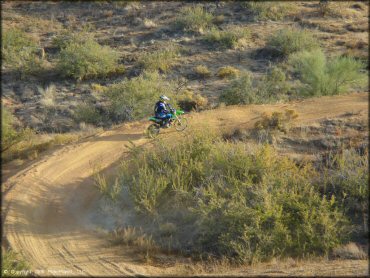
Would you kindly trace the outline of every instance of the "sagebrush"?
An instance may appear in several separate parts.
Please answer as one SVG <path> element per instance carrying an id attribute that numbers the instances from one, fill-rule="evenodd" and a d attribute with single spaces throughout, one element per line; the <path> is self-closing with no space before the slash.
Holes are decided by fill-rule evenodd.
<path id="1" fill-rule="evenodd" d="M 293 3 L 275 2 L 265 2 L 249 1 L 245 3 L 246 7 L 253 12 L 254 18 L 256 20 L 281 20 L 285 18 L 288 14 L 294 10 L 294 5 Z"/>
<path id="2" fill-rule="evenodd" d="M 293 53 L 300 51 L 308 50 L 312 50 L 320 47 L 318 40 L 313 36 L 312 32 L 305 29 L 286 28 L 279 30 L 269 37 L 267 41 L 267 47 L 271 48 L 276 53 L 281 56 L 286 57 Z"/>
<path id="3" fill-rule="evenodd" d="M 179 15 L 176 20 L 175 25 L 185 31 L 190 32 L 203 32 L 213 24 L 213 20 L 214 16 L 210 13 L 205 10 L 202 6 L 198 5 L 197 6 L 187 7 L 182 8 Z"/>
<path id="4" fill-rule="evenodd" d="M 239 26 L 230 26 L 222 30 L 215 27 L 211 28 L 205 35 L 204 39 L 207 44 L 214 46 L 218 48 L 236 48 L 242 46 L 250 36 L 250 32 L 247 28 Z"/>
<path id="5" fill-rule="evenodd" d="M 39 45 L 38 41 L 34 38 L 30 37 L 28 34 L 21 30 L 16 28 L 12 28 L 3 30 L 2 37 L 2 60 L 5 66 L 9 68 L 17 71 L 21 73 L 21 78 L 28 74 L 34 74 L 39 72 L 43 67 L 43 63 L 42 59 L 38 53 L 39 49 Z"/>
<path id="6" fill-rule="evenodd" d="M 118 64 L 119 54 L 114 50 L 108 46 L 102 46 L 92 38 L 87 38 L 83 42 L 71 40 L 60 52 L 57 66 L 60 72 L 65 76 L 81 80 L 96 77 L 104 77 L 116 72 L 123 72 L 123 66 Z"/>
<path id="7" fill-rule="evenodd" d="M 120 173 L 122 178 L 120 182 L 121 186 L 127 187 L 139 213 L 155 219 L 150 228 L 156 242 L 165 247 L 171 237 L 171 249 L 203 258 L 211 256 L 221 257 L 225 256 L 235 261 L 249 263 L 269 259 L 276 256 L 292 256 L 299 257 L 311 254 L 324 254 L 345 240 L 348 233 L 348 222 L 338 209 L 335 201 L 326 198 L 316 188 L 315 184 L 318 174 L 310 164 L 298 166 L 290 159 L 280 157 L 270 146 L 263 146 L 249 151 L 244 144 L 235 144 L 222 141 L 213 136 L 202 134 L 189 139 L 173 148 L 167 144 L 158 142 L 153 150 L 148 150 L 123 163 Z M 163 232 L 163 225 L 171 226 L 167 232 Z"/>
<path id="8" fill-rule="evenodd" d="M 176 63 L 177 58 L 180 53 L 180 48 L 175 45 L 168 45 L 162 49 L 152 52 L 146 52 L 141 55 L 138 60 L 139 66 L 146 70 L 155 71 L 159 70 L 163 72 L 168 72 L 172 66 Z"/>

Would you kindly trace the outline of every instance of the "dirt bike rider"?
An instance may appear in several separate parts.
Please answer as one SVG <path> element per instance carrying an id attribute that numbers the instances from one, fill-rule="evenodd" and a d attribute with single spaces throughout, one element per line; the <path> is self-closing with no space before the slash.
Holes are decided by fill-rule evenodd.
<path id="1" fill-rule="evenodd" d="M 159 98 L 159 100 L 155 105 L 155 117 L 161 119 L 162 119 L 162 121 L 161 126 L 165 127 L 169 127 L 170 121 L 172 117 L 172 115 L 171 113 L 173 109 L 170 104 L 166 102 L 170 100 L 167 96 L 163 95 L 162 94 Z"/>

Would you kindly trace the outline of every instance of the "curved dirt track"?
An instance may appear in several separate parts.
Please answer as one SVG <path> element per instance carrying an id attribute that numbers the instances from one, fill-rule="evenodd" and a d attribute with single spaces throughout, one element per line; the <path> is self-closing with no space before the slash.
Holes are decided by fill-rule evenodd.
<path id="1" fill-rule="evenodd" d="M 138 145 L 148 144 L 149 140 L 144 138 L 143 132 L 148 122 L 137 122 L 123 125 L 82 142 L 64 147 L 49 154 L 39 161 L 9 178 L 2 184 L 3 198 L 3 214 L 4 234 L 12 249 L 22 254 L 35 271 L 40 270 L 38 274 L 47 276 L 54 275 L 68 276 L 79 275 L 152 275 L 177 274 L 175 266 L 167 268 L 142 264 L 136 260 L 131 250 L 120 247 L 112 247 L 91 228 L 90 224 L 94 221 L 89 213 L 99 197 L 92 180 L 92 164 L 97 163 L 108 171 L 113 171 L 117 162 L 127 154 L 126 144 L 131 141 Z M 189 115 L 189 124 L 196 127 L 198 121 L 215 128 L 226 126 L 230 128 L 251 126 L 261 113 L 285 108 L 295 109 L 299 114 L 299 122 L 307 123 L 328 117 L 343 115 L 347 112 L 357 113 L 366 119 L 368 115 L 368 93 L 343 96 L 318 98 L 288 104 L 239 106 L 207 111 L 202 113 Z M 346 262 L 328 261 L 324 263 L 301 266 L 310 268 L 305 275 L 365 275 L 367 271 L 367 260 Z M 238 270 L 233 274 L 246 275 L 270 275 L 275 272 L 267 272 L 269 267 L 262 267 L 261 270 L 247 268 Z M 299 275 L 299 272 L 294 272 L 295 267 L 291 267 L 284 272 L 274 273 L 280 275 Z M 163 137 L 170 138 L 180 135 L 171 129 L 164 133 Z"/>

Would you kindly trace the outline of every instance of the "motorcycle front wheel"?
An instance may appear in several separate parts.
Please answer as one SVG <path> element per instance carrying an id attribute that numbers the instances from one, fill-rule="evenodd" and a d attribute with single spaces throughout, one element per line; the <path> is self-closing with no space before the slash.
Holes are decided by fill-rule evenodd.
<path id="1" fill-rule="evenodd" d="M 187 119 L 185 118 L 177 118 L 175 122 L 174 123 L 175 129 L 178 131 L 182 131 L 186 129 L 188 125 Z"/>
<path id="2" fill-rule="evenodd" d="M 158 135 L 160 131 L 160 126 L 157 124 L 151 124 L 147 129 L 147 133 L 148 137 L 152 139 L 158 136 Z"/>

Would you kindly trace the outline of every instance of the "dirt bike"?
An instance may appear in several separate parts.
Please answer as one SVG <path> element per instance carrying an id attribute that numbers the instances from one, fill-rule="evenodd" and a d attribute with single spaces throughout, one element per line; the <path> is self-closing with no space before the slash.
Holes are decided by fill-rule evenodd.
<path id="1" fill-rule="evenodd" d="M 167 128 L 173 126 L 174 126 L 177 131 L 182 131 L 186 129 L 187 125 L 187 119 L 182 117 L 184 113 L 184 111 L 180 110 L 170 109 L 170 110 L 172 117 L 169 119 Z M 149 117 L 149 121 L 155 122 L 147 128 L 147 134 L 149 138 L 155 138 L 159 133 L 161 128 L 166 128 L 163 124 L 163 119 L 158 118 L 154 117 Z"/>

